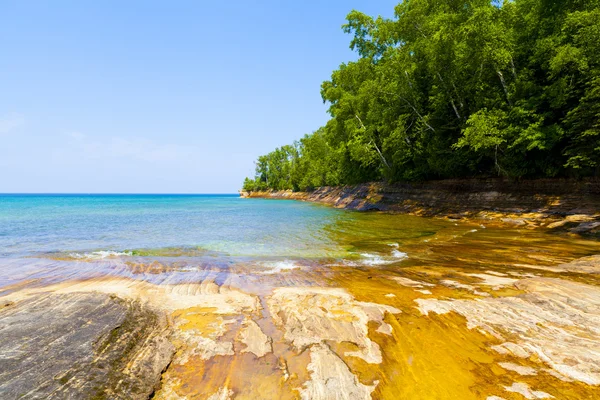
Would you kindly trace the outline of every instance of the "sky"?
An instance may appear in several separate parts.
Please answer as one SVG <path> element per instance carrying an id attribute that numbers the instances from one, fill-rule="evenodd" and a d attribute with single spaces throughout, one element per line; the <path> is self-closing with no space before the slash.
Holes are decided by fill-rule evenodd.
<path id="1" fill-rule="evenodd" d="M 0 2 L 0 193 L 236 193 L 245 177 L 253 174 L 255 159 L 281 145 L 288 144 L 323 125 L 328 119 L 327 108 L 320 96 L 320 86 L 340 64 L 357 58 L 349 48 L 351 38 L 340 29 L 352 8 L 376 16 L 392 17 L 397 0 L 209 1 L 64 1 L 4 0 Z"/>

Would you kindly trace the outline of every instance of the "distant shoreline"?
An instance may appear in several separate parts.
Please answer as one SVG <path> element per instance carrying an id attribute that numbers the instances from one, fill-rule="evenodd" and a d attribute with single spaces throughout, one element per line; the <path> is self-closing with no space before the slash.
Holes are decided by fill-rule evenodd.
<path id="1" fill-rule="evenodd" d="M 532 227 L 541 227 L 600 237 L 600 180 L 596 179 L 572 180 L 568 179 L 542 179 L 513 182 L 497 179 L 456 179 L 417 183 L 387 184 L 378 182 L 334 187 L 321 187 L 309 192 L 277 191 L 256 191 L 252 192 L 240 191 L 241 197 L 251 198 L 292 199 L 329 205 L 338 208 L 362 211 L 380 211 L 402 213 L 423 216 L 433 216 L 455 219 L 469 218 L 491 220 L 504 223 Z"/>
<path id="2" fill-rule="evenodd" d="M 0 196 L 214 196 L 233 197 L 238 196 L 238 193 L 100 193 L 87 193 L 83 192 L 79 193 L 71 192 L 66 193 L 56 192 L 38 192 L 0 192 Z"/>

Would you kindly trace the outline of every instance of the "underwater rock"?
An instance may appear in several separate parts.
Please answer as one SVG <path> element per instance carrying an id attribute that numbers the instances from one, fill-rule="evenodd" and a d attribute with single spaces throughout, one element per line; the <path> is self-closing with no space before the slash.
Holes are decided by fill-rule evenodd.
<path id="1" fill-rule="evenodd" d="M 507 391 L 520 394 L 528 400 L 554 398 L 549 394 L 542 391 L 538 391 L 532 390 L 528 387 L 530 386 L 525 383 L 519 382 L 514 382 L 511 386 L 505 387 Z"/>
<path id="2" fill-rule="evenodd" d="M 453 311 L 467 317 L 468 328 L 477 328 L 490 334 L 501 340 L 511 339 L 511 345 L 507 342 L 494 348 L 498 351 L 520 357 L 536 356 L 566 380 L 576 380 L 592 385 L 600 385 L 600 315 L 600 287 L 554 278 L 531 278 L 519 281 L 514 285 L 527 293 L 513 297 L 482 298 L 473 300 L 416 299 L 420 311 L 424 314 L 431 312 L 442 314 Z"/>
<path id="3" fill-rule="evenodd" d="M 227 400 L 231 399 L 234 394 L 234 392 L 226 387 L 222 387 L 219 391 L 208 397 L 208 400 Z"/>
<path id="4" fill-rule="evenodd" d="M 600 255 L 591 256 L 580 258 L 569 263 L 561 264 L 554 268 L 558 271 L 573 272 L 595 274 L 600 274 Z"/>
<path id="5" fill-rule="evenodd" d="M 526 376 L 529 375 L 537 375 L 537 371 L 533 368 L 512 363 L 508 362 L 503 362 L 498 364 L 503 368 L 507 370 L 516 372 L 520 375 Z"/>
<path id="6" fill-rule="evenodd" d="M 391 277 L 391 279 L 395 281 L 399 284 L 406 287 L 419 288 L 429 287 L 433 287 L 436 285 L 429 283 L 420 281 L 416 281 L 408 278 L 402 277 Z"/>

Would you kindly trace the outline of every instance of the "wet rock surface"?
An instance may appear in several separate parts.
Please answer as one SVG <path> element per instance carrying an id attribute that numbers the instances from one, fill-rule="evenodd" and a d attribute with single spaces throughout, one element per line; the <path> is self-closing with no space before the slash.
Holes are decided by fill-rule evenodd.
<path id="1" fill-rule="evenodd" d="M 308 346 L 326 341 L 343 342 L 348 342 L 358 346 L 358 351 L 348 352 L 344 355 L 358 357 L 368 363 L 377 364 L 382 362 L 381 348 L 368 337 L 368 323 L 372 321 L 378 324 L 378 329 L 382 332 L 389 333 L 391 329 L 388 324 L 383 321 L 385 313 L 400 313 L 401 311 L 393 307 L 372 303 L 357 302 L 350 294 L 343 290 L 337 289 L 309 288 L 284 288 L 276 290 L 268 302 L 271 314 L 275 316 L 273 321 L 285 331 L 285 339 L 290 342 L 298 350 L 303 350 Z"/>
<path id="2" fill-rule="evenodd" d="M 157 400 L 222 399 L 452 399 L 520 400 L 529 398 L 600 399 L 600 268 L 598 243 L 517 228 L 488 228 L 479 222 L 462 226 L 444 221 L 445 229 L 403 240 L 390 238 L 385 230 L 380 240 L 366 239 L 355 259 L 295 260 L 292 268 L 269 269 L 280 260 L 260 267 L 242 261 L 218 268 L 197 258 L 151 258 L 120 256 L 99 260 L 24 259 L 10 262 L 18 272 L 23 265 L 44 270 L 41 278 L 3 287 L 0 303 L 0 398 L 152 399 Z M 388 226 L 383 214 L 369 216 L 379 230 Z M 60 272 L 71 271 L 67 278 L 55 279 L 57 265 Z"/>
<path id="3" fill-rule="evenodd" d="M 515 286 L 527 292 L 518 296 L 463 300 L 417 299 L 418 308 L 424 314 L 431 312 L 439 313 L 456 312 L 467 318 L 468 327 L 480 329 L 505 342 L 511 342 L 510 347 L 502 344 L 494 348 L 498 352 L 524 358 L 528 358 L 534 355 L 547 364 L 562 379 L 581 381 L 591 385 L 600 385 L 600 347 L 598 347 L 600 335 L 600 288 L 593 286 L 558 279 L 542 278 L 531 278 L 518 281 Z"/>
<path id="4" fill-rule="evenodd" d="M 300 390 L 302 400 L 348 399 L 353 400 L 370 399 L 373 391 L 378 382 L 371 386 L 365 385 L 361 383 L 339 356 L 330 350 L 328 346 L 321 344 L 311 346 L 310 351 L 311 361 L 307 368 L 311 374 L 311 378 Z"/>
<path id="5" fill-rule="evenodd" d="M 37 294 L 0 308 L 0 396 L 4 399 L 90 398 L 99 399 L 146 399 L 157 389 L 162 370 L 169 364 L 174 348 L 167 339 L 168 329 L 165 316 L 142 306 L 139 302 L 130 302 L 108 294 L 92 293 L 76 293 L 72 294 Z"/>

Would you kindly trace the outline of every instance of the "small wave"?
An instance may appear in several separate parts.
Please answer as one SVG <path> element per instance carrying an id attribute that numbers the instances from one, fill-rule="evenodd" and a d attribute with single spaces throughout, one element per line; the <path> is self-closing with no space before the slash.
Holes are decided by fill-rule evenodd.
<path id="1" fill-rule="evenodd" d="M 404 252 L 397 250 L 393 250 L 392 252 L 392 256 L 396 258 L 407 258 L 408 256 L 408 254 Z"/>
<path id="2" fill-rule="evenodd" d="M 263 265 L 269 269 L 262 273 L 269 274 L 279 273 L 287 270 L 300 269 L 302 268 L 302 266 L 293 262 L 289 260 L 286 260 L 273 263 L 264 263 Z"/>
<path id="3" fill-rule="evenodd" d="M 398 243 L 390 243 L 387 245 L 393 248 L 394 248 L 391 253 L 392 256 L 396 258 L 406 258 L 408 257 L 407 253 L 403 252 L 399 250 L 400 244 Z"/>
<path id="4" fill-rule="evenodd" d="M 383 257 L 379 255 L 375 254 L 366 253 L 362 253 L 361 256 L 366 259 L 361 262 L 365 265 L 383 265 L 392 263 L 398 260 L 395 259 L 391 260 L 390 260 Z"/>
<path id="5" fill-rule="evenodd" d="M 69 256 L 75 259 L 84 259 L 88 260 L 93 259 L 102 259 L 112 257 L 128 256 L 132 256 L 132 252 L 103 251 L 98 251 L 83 253 L 69 253 Z"/>
<path id="6" fill-rule="evenodd" d="M 362 264 L 371 266 L 391 264 L 408 257 L 409 256 L 405 253 L 396 249 L 391 252 L 391 256 L 383 256 L 378 254 L 366 253 L 361 253 L 362 258 L 363 256 Z"/>

